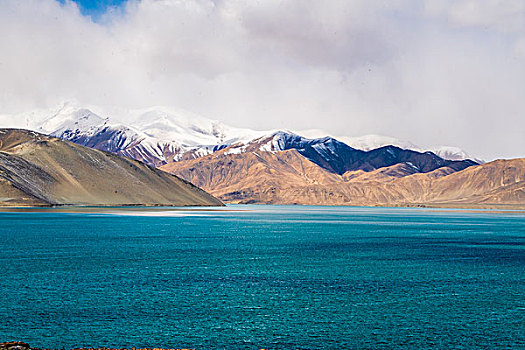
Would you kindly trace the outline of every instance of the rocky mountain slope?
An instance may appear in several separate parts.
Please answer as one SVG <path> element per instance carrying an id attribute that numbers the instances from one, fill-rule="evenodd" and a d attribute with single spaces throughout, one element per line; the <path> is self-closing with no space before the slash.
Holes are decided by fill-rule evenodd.
<path id="1" fill-rule="evenodd" d="M 45 205 L 64 204 L 87 205 L 173 205 L 177 206 L 200 205 L 223 205 L 220 201 L 193 185 L 177 177 L 158 170 L 136 161 L 89 148 L 31 131 L 12 129 L 0 129 L 0 205 Z"/>
<path id="2" fill-rule="evenodd" d="M 472 204 L 490 206 L 496 206 L 504 204 L 525 206 L 525 159 L 503 160 L 462 168 L 455 168 L 459 163 L 452 163 L 433 168 L 429 167 L 425 173 L 411 162 L 403 161 L 389 166 L 373 169 L 356 166 L 346 171 L 337 173 L 322 167 L 318 167 L 301 154 L 299 150 L 236 152 L 234 145 L 201 158 L 184 160 L 162 166 L 161 169 L 178 175 L 207 190 L 224 201 L 238 203 L 309 204 L 342 205 L 409 205 Z M 389 153 L 387 149 L 378 153 Z"/>

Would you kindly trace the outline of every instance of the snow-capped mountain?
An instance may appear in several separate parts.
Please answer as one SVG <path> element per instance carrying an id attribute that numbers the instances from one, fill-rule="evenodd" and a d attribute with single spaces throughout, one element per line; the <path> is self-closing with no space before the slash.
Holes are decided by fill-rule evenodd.
<path id="1" fill-rule="evenodd" d="M 403 149 L 397 146 L 389 145 L 370 150 L 361 150 L 353 148 L 342 142 L 332 137 L 326 137 L 314 139 L 309 139 L 293 133 L 280 131 L 272 135 L 254 140 L 247 144 L 238 144 L 231 146 L 226 153 L 242 153 L 248 151 L 268 151 L 273 152 L 293 149 L 309 160 L 321 167 L 334 173 L 341 175 L 348 171 L 362 170 L 369 171 L 402 163 L 408 164 L 418 172 L 426 173 L 442 167 L 448 167 L 456 171 L 477 164 L 469 160 L 450 160 L 444 159 L 431 152 L 420 152 L 412 150 Z"/>
<path id="2" fill-rule="evenodd" d="M 478 163 L 484 163 L 484 161 L 478 158 L 472 156 L 463 150 L 457 147 L 451 146 L 442 146 L 435 148 L 429 150 L 442 158 L 452 160 L 459 160 L 470 159 L 475 161 Z"/>
<path id="3" fill-rule="evenodd" d="M 404 149 L 408 149 L 421 152 L 428 151 L 409 141 L 387 136 L 372 134 L 355 137 L 336 135 L 333 137 L 353 148 L 367 151 L 390 145 Z M 310 138 L 322 138 L 328 134 L 322 130 L 305 130 L 297 133 Z"/>
<path id="4" fill-rule="evenodd" d="M 198 115 L 168 107 L 151 107 L 153 108 L 134 110 L 129 112 L 133 125 L 150 136 L 164 141 L 175 140 L 188 147 L 193 147 L 205 145 L 229 145 L 238 142 L 247 142 L 255 138 L 265 135 L 269 131 L 257 131 L 249 129 L 235 128 L 218 121 L 205 118 Z"/>
<path id="5" fill-rule="evenodd" d="M 290 131 L 257 131 L 249 129 L 232 127 L 218 121 L 205 118 L 189 112 L 169 107 L 156 107 L 129 110 L 116 108 L 110 109 L 93 106 L 87 107 L 70 102 L 53 109 L 33 111 L 16 117 L 21 121 L 26 121 L 26 127 L 90 147 L 137 159 L 153 166 L 159 166 L 170 162 L 201 157 L 233 145 L 227 152 L 243 152 L 257 148 L 262 151 L 279 151 L 294 148 L 318 165 L 324 164 L 328 158 L 331 166 L 324 165 L 336 172 L 344 171 L 345 167 L 337 163 L 347 163 L 349 159 L 340 159 L 348 156 L 349 150 L 371 151 L 388 146 L 393 146 L 398 149 L 415 151 L 423 154 L 426 150 L 410 142 L 380 135 L 369 135 L 358 137 L 327 137 L 325 132 L 318 130 L 308 130 L 297 134 Z M 449 147 L 441 147 L 435 153 L 441 158 L 451 160 L 463 160 L 470 157 L 461 149 Z"/>
<path id="6" fill-rule="evenodd" d="M 74 103 L 66 103 L 55 109 L 35 111 L 21 116 L 18 119 L 31 121 L 27 126 L 32 129 L 86 146 L 114 153 L 142 161 L 153 166 L 159 166 L 177 159 L 180 155 L 192 152 L 195 157 L 206 155 L 236 142 L 247 142 L 266 133 L 247 129 L 233 128 L 216 121 L 200 117 L 187 112 L 165 107 L 154 107 L 146 109 L 130 110 L 117 110 L 110 114 L 102 109 L 94 107 L 101 112 L 95 113 L 90 109 L 81 107 Z M 133 120 L 129 124 L 118 121 L 113 115 L 117 115 L 127 120 Z"/>
<path id="7" fill-rule="evenodd" d="M 176 140 L 167 141 L 155 138 L 133 127 L 102 117 L 88 109 L 79 107 L 72 104 L 66 104 L 55 110 L 34 129 L 81 145 L 106 151 L 142 161 L 153 166 L 157 166 L 167 163 L 175 155 L 186 150 L 182 144 Z"/>
<path id="8" fill-rule="evenodd" d="M 482 164 L 484 161 L 469 154 L 465 151 L 458 147 L 451 146 L 423 147 L 417 145 L 410 141 L 382 135 L 371 134 L 356 137 L 342 136 L 333 136 L 338 140 L 343 142 L 353 148 L 367 151 L 387 146 L 395 146 L 404 149 L 420 152 L 432 152 L 444 159 L 451 160 L 463 160 L 470 159 Z M 319 138 L 325 136 L 326 132 L 319 130 L 306 130 L 298 133 L 302 135 L 311 138 Z"/>

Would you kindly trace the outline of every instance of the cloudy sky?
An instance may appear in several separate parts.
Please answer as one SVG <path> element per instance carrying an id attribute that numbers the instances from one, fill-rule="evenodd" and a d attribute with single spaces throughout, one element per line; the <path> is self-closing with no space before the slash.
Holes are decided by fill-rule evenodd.
<path id="1" fill-rule="evenodd" d="M 507 0 L 212 0 L 110 0 L 106 1 L 0 0 L 0 114 L 9 114 L 56 105 L 65 100 L 75 100 L 85 104 L 136 108 L 157 105 L 174 106 L 237 126 L 261 129 L 323 129 L 334 135 L 382 134 L 410 140 L 423 146 L 454 145 L 485 159 L 525 156 L 525 1 Z M 4 127 L 12 121 L 3 119 Z"/>

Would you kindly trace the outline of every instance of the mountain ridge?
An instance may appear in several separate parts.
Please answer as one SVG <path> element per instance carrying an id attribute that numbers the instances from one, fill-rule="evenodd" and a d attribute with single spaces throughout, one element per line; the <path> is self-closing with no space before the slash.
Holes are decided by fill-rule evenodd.
<path id="1" fill-rule="evenodd" d="M 66 103 L 58 108 L 27 113 L 17 119 L 30 119 L 34 121 L 28 125 L 31 129 L 75 142 L 80 144 L 137 159 L 154 166 L 159 166 L 191 155 L 201 156 L 239 142 L 247 144 L 261 137 L 268 137 L 278 133 L 298 134 L 291 131 L 273 130 L 259 131 L 232 127 L 218 121 L 206 118 L 184 111 L 168 107 L 154 107 L 132 110 L 105 111 L 101 109 L 103 113 L 96 114 L 90 109 L 75 103 Z M 426 151 L 410 142 L 377 135 L 367 135 L 362 137 L 342 137 L 338 142 L 347 143 L 350 147 L 367 151 L 389 145 L 424 153 Z M 450 156 L 455 160 L 465 160 L 469 155 L 460 149 L 448 147 L 448 151 L 438 150 L 445 158 Z M 91 119 L 99 122 L 83 123 L 78 121 L 82 114 L 89 115 Z M 310 134 L 322 134 L 322 131 L 304 131 Z M 123 123 L 118 121 L 119 117 L 131 122 Z M 313 137 L 310 139 L 323 139 L 325 134 L 321 137 Z"/>
<path id="2" fill-rule="evenodd" d="M 469 160 L 457 161 L 444 160 L 431 152 L 422 153 L 410 150 L 404 150 L 395 146 L 386 146 L 368 151 L 357 150 L 331 137 L 327 137 L 316 139 L 308 139 L 292 133 L 278 132 L 271 136 L 255 140 L 247 145 L 231 145 L 231 149 L 242 149 L 238 152 L 258 150 L 263 151 L 283 151 L 291 149 L 295 149 L 302 155 L 314 163 L 330 171 L 340 175 L 351 170 L 358 170 L 371 171 L 383 167 L 405 162 L 409 162 L 416 167 L 419 172 L 428 172 L 447 165 L 457 171 L 478 163 Z"/>

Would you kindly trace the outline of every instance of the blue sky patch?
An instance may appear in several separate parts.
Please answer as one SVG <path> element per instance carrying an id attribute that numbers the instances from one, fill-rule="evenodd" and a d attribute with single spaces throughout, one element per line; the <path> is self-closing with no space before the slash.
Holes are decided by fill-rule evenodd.
<path id="1" fill-rule="evenodd" d="M 86 15 L 91 16 L 96 19 L 105 13 L 109 8 L 114 7 L 122 6 L 127 0 L 72 0 L 78 4 L 82 14 Z M 65 0 L 57 0 L 61 3 L 65 3 Z"/>

